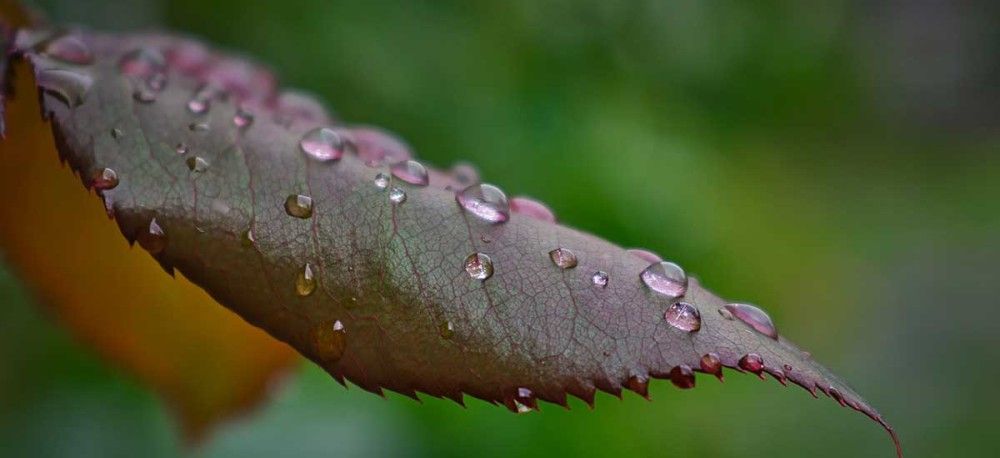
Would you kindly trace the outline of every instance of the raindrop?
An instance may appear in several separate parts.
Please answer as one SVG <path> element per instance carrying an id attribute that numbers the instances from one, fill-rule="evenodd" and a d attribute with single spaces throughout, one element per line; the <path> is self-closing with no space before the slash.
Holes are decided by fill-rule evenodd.
<path id="1" fill-rule="evenodd" d="M 396 187 L 390 188 L 389 196 L 389 200 L 393 203 L 399 205 L 406 201 L 407 197 L 406 193 L 401 189 Z"/>
<path id="2" fill-rule="evenodd" d="M 311 333 L 313 347 L 317 357 L 323 361 L 336 361 L 342 358 L 346 348 L 346 330 L 344 325 L 340 320 L 336 320 L 333 324 L 327 322 L 314 327 Z"/>
<path id="3" fill-rule="evenodd" d="M 490 278 L 494 272 L 494 267 L 491 259 L 487 254 L 477 252 L 470 255 L 465 259 L 464 266 L 465 271 L 474 279 L 484 281 Z"/>
<path id="4" fill-rule="evenodd" d="M 383 189 L 383 190 L 387 188 L 390 182 L 390 176 L 384 173 L 379 173 L 374 177 L 374 182 L 375 186 L 379 189 Z"/>
<path id="5" fill-rule="evenodd" d="M 406 160 L 394 164 L 389 168 L 393 176 L 405 182 L 418 186 L 426 186 L 430 183 L 427 170 L 423 165 L 416 161 L 410 160 Z"/>
<path id="6" fill-rule="evenodd" d="M 657 263 L 662 261 L 662 258 L 656 254 L 650 251 L 642 249 L 629 249 L 625 251 L 631 255 L 639 258 L 649 263 Z"/>
<path id="7" fill-rule="evenodd" d="M 591 280 L 592 284 L 601 288 L 605 288 L 608 284 L 609 280 L 609 276 L 606 272 L 602 271 L 597 271 L 592 275 Z"/>
<path id="8" fill-rule="evenodd" d="M 94 56 L 90 49 L 80 38 L 70 35 L 65 35 L 46 43 L 43 53 L 55 59 L 68 63 L 78 65 L 90 65 L 94 60 Z"/>
<path id="9" fill-rule="evenodd" d="M 672 383 L 679 388 L 684 389 L 689 389 L 695 387 L 695 377 L 694 373 L 690 367 L 686 365 L 680 365 L 672 368 L 669 373 L 669 377 Z"/>
<path id="10" fill-rule="evenodd" d="M 47 92 L 53 95 L 69 107 L 74 108 L 82 104 L 93 83 L 92 77 L 86 74 L 71 70 L 63 69 L 46 69 L 39 72 L 37 76 L 37 84 Z"/>
<path id="11" fill-rule="evenodd" d="M 739 367 L 745 370 L 756 374 L 760 374 L 764 367 L 763 359 L 756 353 L 748 353 L 740 359 L 738 363 Z"/>
<path id="12" fill-rule="evenodd" d="M 167 243 L 167 239 L 164 231 L 154 217 L 145 231 L 141 231 L 137 234 L 136 238 L 141 247 L 153 255 L 161 253 L 165 248 Z"/>
<path id="13" fill-rule="evenodd" d="M 766 312 L 755 306 L 748 304 L 743 304 L 736 303 L 729 304 L 724 307 L 730 314 L 746 324 L 758 332 L 776 340 L 778 339 L 778 333 L 771 319 Z"/>
<path id="14" fill-rule="evenodd" d="M 510 211 L 509 204 L 506 195 L 498 188 L 488 184 L 476 184 L 468 187 L 456 195 L 456 200 L 464 209 L 480 219 L 489 223 L 502 223 L 508 220 Z"/>
<path id="15" fill-rule="evenodd" d="M 166 60 L 162 53 L 157 50 L 149 48 L 139 48 L 124 55 L 119 62 L 119 69 L 124 75 L 148 78 L 153 75 L 164 73 L 166 69 Z"/>
<path id="16" fill-rule="evenodd" d="M 241 233 L 241 245 L 246 248 L 249 248 L 254 246 L 256 242 L 254 233 L 252 228 L 248 228 Z"/>
<path id="17" fill-rule="evenodd" d="M 649 266 L 641 273 L 640 277 L 643 283 L 651 289 L 661 294 L 674 298 L 682 297 L 686 292 L 688 281 L 686 274 L 681 267 L 674 263 L 661 261 L 654 263 Z"/>
<path id="18" fill-rule="evenodd" d="M 532 391 L 527 388 L 522 387 L 517 389 L 515 394 L 511 396 L 506 404 L 509 409 L 516 413 L 521 414 L 527 413 L 537 409 L 537 401 Z"/>
<path id="19" fill-rule="evenodd" d="M 439 329 L 440 336 L 445 339 L 451 339 L 454 335 L 454 326 L 452 322 L 448 321 L 445 321 L 440 324 Z"/>
<path id="20" fill-rule="evenodd" d="M 721 380 L 722 378 L 722 363 L 717 353 L 711 352 L 713 353 L 708 353 L 702 356 L 700 360 L 700 366 L 702 371 L 714 375 Z"/>
<path id="21" fill-rule="evenodd" d="M 328 128 L 316 128 L 305 134 L 300 141 L 299 145 L 301 150 L 309 156 L 319 161 L 333 161 L 338 160 L 343 156 L 346 143 L 340 134 L 333 130 Z"/>
<path id="22" fill-rule="evenodd" d="M 210 126 L 206 123 L 202 122 L 196 122 L 198 123 L 193 123 L 189 124 L 189 130 L 197 132 L 203 132 L 208 130 Z"/>
<path id="23" fill-rule="evenodd" d="M 297 194 L 293 194 L 288 196 L 285 201 L 284 206 L 287 214 L 293 217 L 304 219 L 311 218 L 313 211 L 313 201 L 311 197 Z"/>
<path id="24" fill-rule="evenodd" d="M 188 157 L 185 162 L 190 171 L 197 173 L 202 173 L 206 171 L 209 167 L 209 163 L 204 159 L 200 157 L 192 156 L 194 157 Z"/>
<path id="25" fill-rule="evenodd" d="M 701 324 L 701 318 L 699 310 L 693 305 L 686 302 L 676 302 L 668 307 L 664 315 L 666 321 L 672 326 L 683 331 L 690 332 L 696 332 L 700 330 Z"/>
<path id="26" fill-rule="evenodd" d="M 563 248 L 558 248 L 549 252 L 549 257 L 554 264 L 562 269 L 570 269 L 576 267 L 578 263 L 577 257 L 571 250 Z"/>
<path id="27" fill-rule="evenodd" d="M 254 119 L 254 115 L 250 112 L 242 108 L 238 108 L 235 113 L 233 119 L 233 124 L 239 128 L 247 128 L 253 123 Z"/>
<path id="28" fill-rule="evenodd" d="M 526 197 L 515 197 L 510 200 L 510 209 L 512 212 L 545 222 L 555 222 L 556 218 L 553 212 L 546 206 L 540 202 Z"/>
<path id="29" fill-rule="evenodd" d="M 303 268 L 303 269 L 298 272 L 295 283 L 295 290 L 298 295 L 304 297 L 311 295 L 316 290 L 317 282 L 311 263 L 306 263 Z"/>
<path id="30" fill-rule="evenodd" d="M 93 188 L 98 191 L 110 190 L 118 186 L 119 180 L 117 173 L 113 169 L 105 168 L 104 169 L 96 173 L 92 183 Z"/>

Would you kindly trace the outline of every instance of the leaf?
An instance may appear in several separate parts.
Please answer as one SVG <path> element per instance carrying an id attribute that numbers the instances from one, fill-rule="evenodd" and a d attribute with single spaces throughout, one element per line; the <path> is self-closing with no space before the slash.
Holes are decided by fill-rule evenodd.
<path id="1" fill-rule="evenodd" d="M 82 342 L 162 395 L 178 417 L 186 441 L 197 442 L 219 421 L 244 412 L 262 401 L 275 383 L 297 362 L 297 353 L 218 305 L 201 289 L 180 276 L 175 280 L 163 274 L 157 263 L 140 250 L 130 250 L 101 209 L 100 203 L 80 186 L 80 180 L 59 163 L 49 126 L 40 122 L 38 100 L 27 67 L 19 66 L 18 83 L 23 83 L 8 107 L 11 134 L 0 145 L 0 172 L 9 179 L 0 180 L 0 194 L 6 198 L 0 209 L 0 244 L 4 257 L 30 286 L 52 315 Z"/>
<path id="2" fill-rule="evenodd" d="M 39 40 L 23 33 L 19 43 L 36 74 L 61 155 L 101 196 L 125 237 L 145 247 L 169 273 L 178 270 L 245 319 L 299 350 L 342 383 L 347 379 L 376 394 L 387 388 L 416 398 L 418 391 L 463 402 L 464 393 L 520 411 L 535 409 L 539 399 L 566 406 L 567 393 L 592 404 L 597 389 L 619 396 L 624 387 L 645 395 L 649 378 L 668 378 L 682 389 L 695 386 L 694 370 L 721 376 L 721 366 L 799 384 L 814 394 L 817 390 L 874 419 L 899 443 L 891 427 L 857 393 L 776 332 L 765 314 L 754 308 L 730 305 L 671 264 L 660 264 L 651 253 L 630 251 L 556 223 L 545 207 L 528 199 L 514 199 L 508 213 L 499 189 L 467 185 L 479 179 L 466 166 L 442 173 L 410 161 L 407 145 L 376 129 L 334 124 L 318 106 L 299 95 L 276 92 L 270 75 L 252 64 L 212 52 L 196 42 L 167 36 L 80 34 L 79 39 L 96 57 L 93 63 L 75 65 L 39 51 Z M 110 169 L 117 179 L 112 187 L 106 179 Z"/>

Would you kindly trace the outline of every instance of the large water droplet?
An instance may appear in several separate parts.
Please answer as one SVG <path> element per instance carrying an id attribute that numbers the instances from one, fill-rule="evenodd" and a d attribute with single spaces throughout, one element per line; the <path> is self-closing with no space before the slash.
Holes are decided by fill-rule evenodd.
<path id="1" fill-rule="evenodd" d="M 390 189 L 389 195 L 389 199 L 392 203 L 397 205 L 401 204 L 406 201 L 407 197 L 405 191 L 400 188 L 394 187 Z"/>
<path id="2" fill-rule="evenodd" d="M 515 197 L 510 200 L 510 209 L 512 212 L 545 222 L 555 222 L 556 218 L 553 212 L 546 206 L 540 202 L 526 197 Z"/>
<path id="3" fill-rule="evenodd" d="M 720 357 L 714 351 L 701 356 L 700 363 L 701 370 L 709 374 L 711 374 L 722 380 L 722 365 Z"/>
<path id="4" fill-rule="evenodd" d="M 450 321 L 445 321 L 440 324 L 439 329 L 440 336 L 445 339 L 451 339 L 454 335 L 454 324 Z"/>
<path id="5" fill-rule="evenodd" d="M 463 209 L 480 219 L 489 223 L 502 223 L 509 219 L 510 210 L 508 201 L 506 195 L 497 187 L 487 184 L 477 184 L 468 187 L 457 194 L 456 199 Z"/>
<path id="6" fill-rule="evenodd" d="M 165 249 L 167 242 L 167 238 L 165 233 L 154 217 L 146 230 L 140 230 L 136 237 L 136 239 L 140 246 L 151 254 L 156 255 L 160 253 Z"/>
<path id="7" fill-rule="evenodd" d="M 693 305 L 685 302 L 676 302 L 668 307 L 664 315 L 666 321 L 672 326 L 683 331 L 690 332 L 695 332 L 700 330 L 701 324 L 701 318 L 699 310 Z"/>
<path id="8" fill-rule="evenodd" d="M 384 173 L 379 173 L 374 177 L 374 182 L 375 186 L 379 189 L 386 189 L 390 182 L 390 176 Z"/>
<path id="9" fill-rule="evenodd" d="M 333 161 L 338 160 L 343 156 L 346 144 L 345 140 L 337 131 L 327 128 L 316 128 L 306 133 L 300 141 L 300 149 L 309 156 L 319 161 Z"/>
<path id="10" fill-rule="evenodd" d="M 346 329 L 344 325 L 339 319 L 332 323 L 327 322 L 319 325 L 313 328 L 311 334 L 311 338 L 314 350 L 317 356 L 320 360 L 334 362 L 342 358 L 346 348 Z"/>
<path id="11" fill-rule="evenodd" d="M 686 274 L 681 267 L 674 263 L 661 261 L 652 264 L 643 271 L 640 276 L 643 283 L 651 289 L 661 294 L 674 298 L 682 297 L 686 293 L 688 281 Z"/>
<path id="12" fill-rule="evenodd" d="M 527 413 L 537 409 L 537 401 L 532 391 L 527 388 L 522 387 L 517 389 L 515 393 L 511 396 L 509 398 L 506 403 L 507 407 L 514 412 L 521 414 Z"/>
<path id="13" fill-rule="evenodd" d="M 122 73 L 128 76 L 133 76 L 147 78 L 166 71 L 166 59 L 160 51 L 149 48 L 139 48 L 124 55 L 119 62 L 119 68 Z"/>
<path id="14" fill-rule="evenodd" d="M 759 375 L 764 368 L 764 364 L 761 356 L 755 353 L 748 353 L 740 359 L 738 363 L 739 367 L 745 370 Z"/>
<path id="15" fill-rule="evenodd" d="M 233 118 L 233 122 L 235 126 L 242 129 L 249 127 L 253 123 L 254 119 L 254 115 L 249 111 L 243 108 L 238 108 L 235 113 Z"/>
<path id="16" fill-rule="evenodd" d="M 554 264 L 562 269 L 570 269 L 576 267 L 578 263 L 577 257 L 571 250 L 564 248 L 558 248 L 549 252 L 549 257 Z"/>
<path id="17" fill-rule="evenodd" d="M 112 169 L 108 168 L 104 168 L 96 173 L 92 181 L 92 187 L 98 191 L 110 190 L 118 186 L 119 182 L 119 178 L 116 172 Z"/>
<path id="18" fill-rule="evenodd" d="M 311 197 L 298 194 L 288 195 L 285 201 L 284 207 L 287 214 L 294 217 L 303 219 L 310 218 L 313 213 L 313 201 Z"/>
<path id="19" fill-rule="evenodd" d="M 89 65 L 94 61 L 94 57 L 89 47 L 78 37 L 70 35 L 64 35 L 48 42 L 45 45 L 43 53 L 55 59 L 68 63 L 78 65 Z"/>
<path id="20" fill-rule="evenodd" d="M 295 283 L 295 289 L 297 294 L 303 297 L 311 295 L 316 290 L 317 282 L 311 263 L 306 263 L 302 269 L 298 272 Z"/>
<path id="21" fill-rule="evenodd" d="M 465 271 L 474 279 L 484 281 L 491 277 L 494 272 L 494 267 L 491 259 L 487 254 L 477 252 L 470 255 L 465 259 L 464 266 Z"/>
<path id="22" fill-rule="evenodd" d="M 209 163 L 203 158 L 194 156 L 195 157 L 188 157 L 185 162 L 190 171 L 197 173 L 202 173 L 206 171 L 209 167 Z"/>
<path id="23" fill-rule="evenodd" d="M 410 160 L 405 160 L 392 165 L 390 169 L 392 175 L 401 180 L 408 183 L 419 186 L 427 186 L 429 182 L 427 169 L 423 165 L 416 161 Z"/>
<path id="24" fill-rule="evenodd" d="M 771 319 L 766 312 L 755 306 L 748 304 L 743 304 L 736 303 L 729 304 L 724 307 L 732 316 L 737 318 L 758 332 L 776 340 L 778 339 L 778 333 Z"/>
<path id="25" fill-rule="evenodd" d="M 609 281 L 609 274 L 603 271 L 598 271 L 593 273 L 591 279 L 592 284 L 600 288 L 604 288 L 608 285 Z"/>
<path id="26" fill-rule="evenodd" d="M 625 251 L 631 255 L 643 260 L 649 263 L 657 263 L 662 261 L 662 258 L 658 255 L 650 251 L 642 249 L 629 249 Z"/>
<path id="27" fill-rule="evenodd" d="M 695 376 L 693 371 L 688 365 L 680 365 L 672 368 L 669 373 L 669 377 L 672 383 L 679 388 L 684 389 L 689 389 L 695 387 Z"/>
<path id="28" fill-rule="evenodd" d="M 74 108 L 82 104 L 93 83 L 93 79 L 90 75 L 76 71 L 64 69 L 46 69 L 39 72 L 37 76 L 37 84 L 47 92 L 53 95 L 69 107 Z"/>

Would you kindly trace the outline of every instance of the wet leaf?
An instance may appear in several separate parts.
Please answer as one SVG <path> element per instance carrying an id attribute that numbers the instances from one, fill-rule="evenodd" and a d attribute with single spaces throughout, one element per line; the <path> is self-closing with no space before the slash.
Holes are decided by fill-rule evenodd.
<path id="1" fill-rule="evenodd" d="M 543 205 L 512 204 L 498 187 L 479 183 L 466 166 L 447 173 L 411 163 L 408 145 L 376 129 L 338 124 L 307 98 L 278 94 L 268 73 L 246 62 L 211 52 L 196 43 L 171 37 L 82 34 L 78 37 L 95 56 L 92 64 L 71 64 L 35 51 L 32 39 L 20 42 L 41 86 L 45 112 L 50 116 L 60 153 L 91 187 L 96 187 L 124 236 L 146 248 L 167 272 L 180 271 L 231 310 L 299 350 L 343 383 L 345 378 L 376 394 L 388 389 L 416 397 L 418 391 L 463 402 L 463 393 L 522 412 L 536 409 L 538 399 L 566 406 L 567 393 L 592 404 L 597 389 L 619 395 L 624 387 L 645 395 L 649 378 L 666 378 L 682 389 L 696 385 L 695 370 L 721 377 L 722 367 L 769 376 L 826 394 L 891 428 L 857 393 L 776 332 L 766 313 L 749 306 L 730 306 L 677 266 L 554 223 Z M 107 170 L 114 170 L 115 186 L 108 186 Z"/>

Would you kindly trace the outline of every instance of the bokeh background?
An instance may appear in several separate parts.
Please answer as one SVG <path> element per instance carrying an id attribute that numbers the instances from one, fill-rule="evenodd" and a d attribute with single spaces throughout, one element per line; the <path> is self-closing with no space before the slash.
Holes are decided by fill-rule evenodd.
<path id="1" fill-rule="evenodd" d="M 461 1 L 36 0 L 32 3 L 54 20 L 104 29 L 171 29 L 202 37 L 216 45 L 253 56 L 272 67 L 286 85 L 314 91 L 345 120 L 383 125 L 410 141 L 421 158 L 441 167 L 460 160 L 475 163 L 488 181 L 549 203 L 563 221 L 627 246 L 644 246 L 680 263 L 722 296 L 761 303 L 788 336 L 847 379 L 895 425 L 910 457 L 993 456 L 1000 447 L 995 431 L 1000 408 L 1000 200 L 1000 4 L 988 1 L 865 2 L 755 2 Z M 447 401 L 427 399 L 421 404 L 391 393 L 386 401 L 353 387 L 347 391 L 306 362 L 269 404 L 254 415 L 226 424 L 196 451 L 185 451 L 159 398 L 82 347 L 41 312 L 31 295 L 0 261 L 0 452 L 3 456 L 206 457 L 325 456 L 533 456 L 790 457 L 893 456 L 888 437 L 865 417 L 799 390 L 732 374 L 723 386 L 704 377 L 696 390 L 680 391 L 662 381 L 652 385 L 652 403 L 626 393 L 624 401 L 600 394 L 595 411 L 576 401 L 569 412 L 547 404 L 540 413 L 518 416 L 475 400 L 465 410 Z"/>

